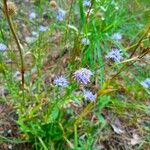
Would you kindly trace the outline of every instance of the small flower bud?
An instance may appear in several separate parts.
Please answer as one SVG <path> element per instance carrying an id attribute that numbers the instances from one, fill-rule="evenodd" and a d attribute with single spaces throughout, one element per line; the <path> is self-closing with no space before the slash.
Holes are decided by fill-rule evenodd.
<path id="1" fill-rule="evenodd" d="M 36 59 L 34 54 L 30 52 L 27 52 L 24 56 L 24 64 L 25 70 L 27 70 L 31 69 L 34 65 L 36 60 L 34 59 Z"/>
<path id="2" fill-rule="evenodd" d="M 51 0 L 50 2 L 50 6 L 55 9 L 56 7 L 57 9 L 57 4 L 55 0 Z"/>
<path id="3" fill-rule="evenodd" d="M 100 18 L 104 17 L 104 14 L 100 12 L 98 12 L 97 14 L 96 12 L 96 17 Z"/>
<path id="4" fill-rule="evenodd" d="M 17 12 L 17 8 L 15 4 L 15 3 L 9 1 L 8 3 L 7 1 L 7 11 L 9 16 L 12 16 L 16 14 Z M 6 11 L 4 7 L 3 6 L 3 10 L 6 15 Z"/>

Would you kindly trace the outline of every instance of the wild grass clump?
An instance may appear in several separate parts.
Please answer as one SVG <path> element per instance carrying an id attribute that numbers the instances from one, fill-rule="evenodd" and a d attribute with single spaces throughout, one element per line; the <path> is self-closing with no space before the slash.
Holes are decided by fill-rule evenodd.
<path id="1" fill-rule="evenodd" d="M 147 132 L 148 128 L 146 124 L 148 121 L 149 112 L 150 76 L 149 67 L 150 37 L 150 27 L 148 15 L 149 9 L 148 5 L 148 0 L 143 2 L 118 0 L 81 0 L 75 1 L 71 0 L 59 1 L 51 0 L 50 2 L 38 0 L 28 4 L 27 2 L 17 3 L 4 0 L 1 3 L 1 16 L 3 20 L 0 24 L 0 74 L 1 78 L 0 82 L 7 91 L 7 95 L 3 94 L 1 97 L 1 101 L 12 106 L 17 117 L 15 121 L 18 126 L 18 136 L 15 140 L 19 139 L 19 143 L 31 143 L 31 148 L 39 150 L 57 150 L 72 149 L 77 150 L 96 149 L 121 149 L 127 147 L 134 149 L 147 148 L 150 143 Z M 14 139 L 6 138 L 5 141 L 14 143 Z M 131 7 L 136 10 L 132 11 Z"/>

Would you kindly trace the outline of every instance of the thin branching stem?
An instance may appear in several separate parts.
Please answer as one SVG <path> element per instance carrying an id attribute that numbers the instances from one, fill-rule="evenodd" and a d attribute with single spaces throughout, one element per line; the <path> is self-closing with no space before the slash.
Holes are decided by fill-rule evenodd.
<path id="1" fill-rule="evenodd" d="M 145 33 L 142 35 L 134 49 L 130 56 L 130 58 L 133 56 L 138 48 L 145 37 L 149 32 L 150 30 L 150 26 L 149 26 Z"/>

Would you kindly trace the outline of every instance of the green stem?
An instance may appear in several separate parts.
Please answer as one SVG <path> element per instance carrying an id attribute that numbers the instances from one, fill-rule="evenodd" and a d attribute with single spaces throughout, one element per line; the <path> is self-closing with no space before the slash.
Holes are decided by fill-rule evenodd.
<path id="1" fill-rule="evenodd" d="M 69 26 L 68 26 L 70 21 L 71 13 L 74 0 L 72 0 L 71 3 L 69 11 L 69 14 L 67 22 L 67 26 L 65 34 L 65 41 L 64 39 L 65 42 L 65 46 L 67 43 L 67 39 L 69 31 Z"/>
<path id="2" fill-rule="evenodd" d="M 43 141 L 41 137 L 38 137 L 39 140 L 44 149 L 44 150 L 48 150 L 48 149 Z"/>
<path id="3" fill-rule="evenodd" d="M 74 141 L 75 149 L 79 148 L 78 147 L 78 137 L 77 126 L 78 125 L 74 124 Z"/>
<path id="4" fill-rule="evenodd" d="M 149 32 L 150 30 L 150 26 L 149 26 L 145 33 L 142 35 L 134 49 L 129 58 L 133 58 L 132 57 L 135 53 L 138 48 L 145 37 Z"/>
<path id="5" fill-rule="evenodd" d="M 24 90 L 24 65 L 23 54 L 21 45 L 17 35 L 15 31 L 13 23 L 11 18 L 8 12 L 7 5 L 7 0 L 3 0 L 4 4 L 4 12 L 6 16 L 10 29 L 14 38 L 18 48 L 20 57 L 21 65 L 21 70 L 22 82 L 22 86 Z"/>

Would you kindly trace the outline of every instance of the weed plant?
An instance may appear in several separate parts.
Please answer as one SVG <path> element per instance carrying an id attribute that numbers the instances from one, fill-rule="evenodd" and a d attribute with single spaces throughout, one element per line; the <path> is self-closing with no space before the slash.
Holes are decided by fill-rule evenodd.
<path id="1" fill-rule="evenodd" d="M 1 1 L 0 44 L 0 82 L 8 93 L 8 96 L 1 95 L 1 103 L 7 103 L 11 104 L 16 112 L 17 117 L 16 122 L 19 129 L 19 135 L 18 139 L 5 138 L 5 142 L 16 143 L 28 142 L 32 144 L 32 148 L 38 150 L 62 150 L 66 149 L 83 150 L 116 149 L 125 149 L 124 147 L 131 149 L 141 149 L 150 144 L 150 140 L 148 134 L 149 130 L 147 125 L 140 126 L 139 121 L 147 122 L 143 118 L 147 118 L 150 114 L 149 110 L 150 80 L 149 54 L 150 50 L 150 5 L 149 0 L 82 0 L 61 0 L 55 1 L 37 0 L 28 3 L 31 5 L 26 6 L 26 2 L 18 1 L 9 2 L 6 0 Z M 123 126 L 138 128 L 138 134 L 142 135 L 140 142 L 134 145 L 127 143 L 125 145 L 119 144 L 114 143 L 111 139 L 112 134 L 111 127 L 118 135 L 123 134 L 120 129 L 119 131 L 112 125 L 114 116 L 120 118 L 124 124 Z M 1 137 L 1 141 L 4 141 L 4 137 Z"/>

